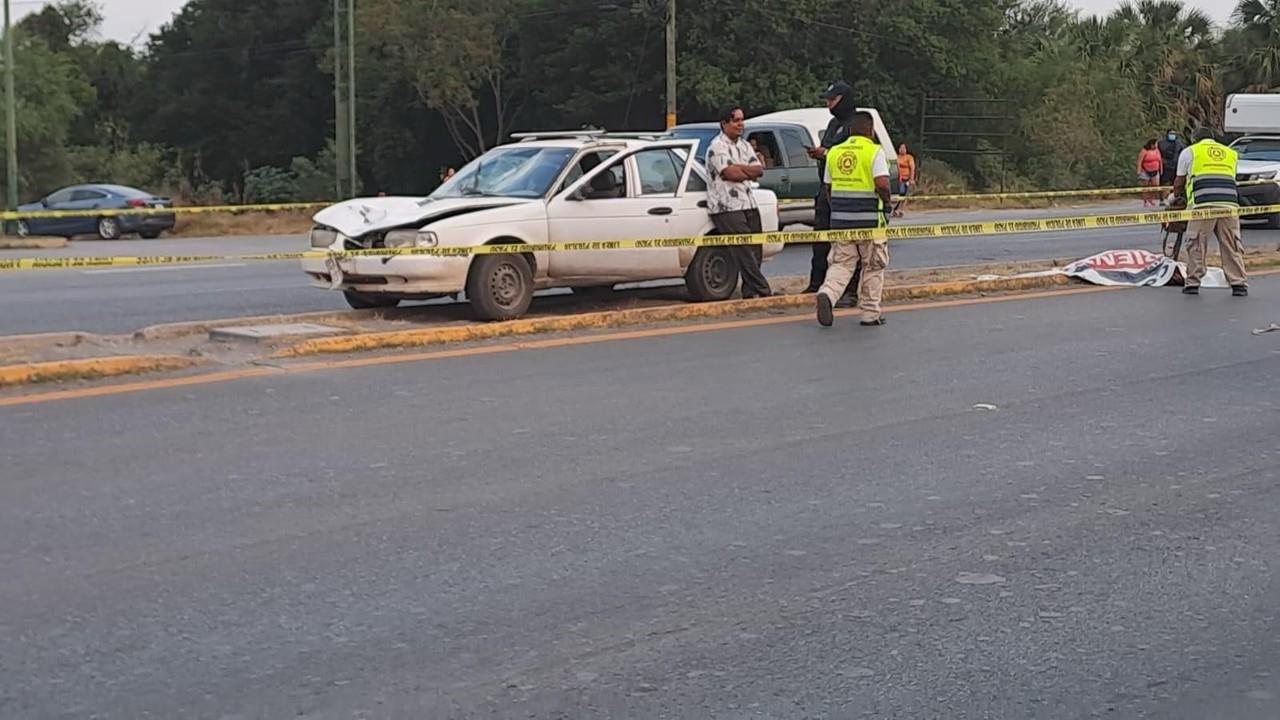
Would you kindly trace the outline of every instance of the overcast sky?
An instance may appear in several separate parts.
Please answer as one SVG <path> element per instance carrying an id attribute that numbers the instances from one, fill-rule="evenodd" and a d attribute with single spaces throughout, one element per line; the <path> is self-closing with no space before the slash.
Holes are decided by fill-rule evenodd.
<path id="1" fill-rule="evenodd" d="M 107 38 L 129 43 L 137 39 L 140 46 L 147 35 L 159 29 L 184 4 L 186 0 L 99 0 L 105 18 L 102 33 Z M 1187 0 L 1187 4 L 1206 10 L 1218 24 L 1226 24 L 1236 3 L 1235 0 Z M 1090 13 L 1104 13 L 1110 11 L 1120 4 L 1122 0 L 1070 0 L 1073 4 Z M 19 15 L 39 9 L 44 3 L 39 0 L 13 0 L 15 10 Z M 315 0 L 320 3 L 328 0 Z"/>

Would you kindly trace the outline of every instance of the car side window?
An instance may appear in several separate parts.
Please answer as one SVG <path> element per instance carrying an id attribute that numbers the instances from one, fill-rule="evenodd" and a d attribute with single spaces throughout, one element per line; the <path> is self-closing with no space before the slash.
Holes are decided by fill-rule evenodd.
<path id="1" fill-rule="evenodd" d="M 787 166 L 793 168 L 815 167 L 815 160 L 809 157 L 806 150 L 806 146 L 812 146 L 812 141 L 807 138 L 805 132 L 798 128 L 783 128 L 779 131 L 784 145 L 787 159 Z"/>
<path id="2" fill-rule="evenodd" d="M 571 186 L 587 173 L 616 154 L 616 150 L 600 150 L 585 153 L 571 166 L 564 181 L 556 192 L 557 195 Z"/>
<path id="3" fill-rule="evenodd" d="M 625 170 L 625 162 L 620 161 L 613 164 L 605 170 L 595 175 L 584 189 L 584 198 L 589 200 L 628 198 L 628 191 L 627 176 Z"/>
<path id="4" fill-rule="evenodd" d="M 71 201 L 82 201 L 99 200 L 105 198 L 105 194 L 97 191 L 89 190 L 75 190 L 70 197 Z"/>
<path id="5" fill-rule="evenodd" d="M 61 190 L 52 194 L 47 199 L 47 203 L 52 204 L 63 203 L 71 201 L 73 193 L 71 190 Z"/>
<path id="6" fill-rule="evenodd" d="M 686 192 L 705 192 L 709 189 L 706 182 L 696 169 L 690 173 L 688 182 L 686 186 Z"/>
<path id="7" fill-rule="evenodd" d="M 678 190 L 680 177 L 684 167 L 684 161 L 678 162 L 672 152 L 664 147 L 637 152 L 634 156 L 639 178 L 641 195 L 674 195 Z"/>
<path id="8" fill-rule="evenodd" d="M 771 130 L 762 130 L 752 131 L 748 130 L 746 138 L 756 151 L 766 169 L 781 167 L 783 163 L 783 156 L 775 133 Z"/>

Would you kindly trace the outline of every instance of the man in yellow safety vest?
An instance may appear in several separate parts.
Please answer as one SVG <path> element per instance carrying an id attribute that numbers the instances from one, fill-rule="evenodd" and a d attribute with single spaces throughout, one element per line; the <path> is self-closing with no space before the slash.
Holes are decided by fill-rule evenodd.
<path id="1" fill-rule="evenodd" d="M 1200 128 L 1193 136 L 1194 143 L 1179 156 L 1173 194 L 1185 193 L 1188 209 L 1239 208 L 1239 199 L 1236 181 L 1237 153 L 1231 148 L 1218 143 L 1211 128 Z M 1187 270 L 1183 294 L 1196 295 L 1206 271 L 1206 255 L 1209 236 L 1216 234 L 1224 272 L 1235 297 L 1247 296 L 1247 275 L 1244 264 L 1240 217 L 1234 216 L 1189 221 L 1187 231 Z"/>
<path id="2" fill-rule="evenodd" d="M 870 113 L 860 112 L 852 117 L 850 138 L 829 150 L 826 157 L 831 230 L 885 228 L 891 198 L 888 163 L 883 148 L 875 141 L 874 120 Z M 832 242 L 825 279 L 816 296 L 818 322 L 825 327 L 833 324 L 833 306 L 850 281 L 860 261 L 862 268 L 857 290 L 859 306 L 863 313 L 861 325 L 883 325 L 885 321 L 880 308 L 885 271 L 889 258 L 886 238 L 852 242 Z"/>

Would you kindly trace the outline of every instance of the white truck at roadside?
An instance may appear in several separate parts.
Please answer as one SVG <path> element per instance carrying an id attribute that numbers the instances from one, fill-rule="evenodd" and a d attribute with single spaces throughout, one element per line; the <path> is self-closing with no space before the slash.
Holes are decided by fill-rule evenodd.
<path id="1" fill-rule="evenodd" d="M 1241 135 L 1230 144 L 1239 154 L 1237 181 L 1255 183 L 1239 187 L 1241 206 L 1248 207 L 1280 204 L 1280 94 L 1234 94 L 1227 98 L 1224 120 L 1224 131 Z M 1244 219 L 1266 220 L 1268 229 L 1280 229 L 1280 212 L 1264 216 L 1244 216 Z"/>

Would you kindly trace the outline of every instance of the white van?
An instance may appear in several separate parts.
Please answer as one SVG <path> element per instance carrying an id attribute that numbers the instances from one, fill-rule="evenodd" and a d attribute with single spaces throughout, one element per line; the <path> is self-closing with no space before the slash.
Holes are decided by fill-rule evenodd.
<path id="1" fill-rule="evenodd" d="M 1233 94 L 1227 98 L 1224 116 L 1224 130 L 1230 133 L 1255 134 L 1280 134 L 1280 93 L 1275 94 Z"/>
<path id="2" fill-rule="evenodd" d="M 1246 207 L 1280 204 L 1280 94 L 1235 94 L 1228 97 L 1224 117 L 1224 129 L 1230 133 L 1245 133 L 1230 144 L 1239 154 L 1237 181 L 1244 182 L 1265 181 L 1257 184 L 1243 185 L 1239 188 L 1241 205 Z M 1280 229 L 1280 212 L 1266 216 L 1244 216 L 1248 220 L 1266 220 L 1268 229 Z"/>

